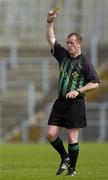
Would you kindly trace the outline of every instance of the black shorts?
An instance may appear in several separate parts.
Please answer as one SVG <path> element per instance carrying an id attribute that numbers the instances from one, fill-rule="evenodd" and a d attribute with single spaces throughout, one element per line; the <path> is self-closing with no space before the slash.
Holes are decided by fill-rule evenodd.
<path id="1" fill-rule="evenodd" d="M 81 128 L 85 127 L 87 123 L 86 122 L 86 114 L 85 105 L 85 101 L 84 97 L 80 97 L 75 99 L 67 99 L 60 97 L 54 102 L 52 109 L 48 122 L 48 125 L 52 125 L 57 126 L 64 127 L 68 129 L 75 128 Z"/>

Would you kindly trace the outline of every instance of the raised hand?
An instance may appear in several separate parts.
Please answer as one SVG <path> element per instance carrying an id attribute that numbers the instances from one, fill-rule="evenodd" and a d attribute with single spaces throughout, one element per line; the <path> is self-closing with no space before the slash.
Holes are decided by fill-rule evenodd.
<path id="1" fill-rule="evenodd" d="M 49 23 L 53 22 L 53 21 L 56 17 L 58 13 L 59 8 L 54 8 L 56 9 L 49 10 L 47 18 L 47 20 Z"/>

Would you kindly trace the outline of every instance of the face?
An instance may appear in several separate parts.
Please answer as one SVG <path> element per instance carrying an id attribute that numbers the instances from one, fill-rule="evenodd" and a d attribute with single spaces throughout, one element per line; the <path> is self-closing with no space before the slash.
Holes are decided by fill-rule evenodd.
<path id="1" fill-rule="evenodd" d="M 67 39 L 67 43 L 66 41 L 67 45 L 68 51 L 70 55 L 74 57 L 80 54 L 81 52 L 81 44 L 77 39 L 75 35 L 72 36 L 68 38 Z"/>

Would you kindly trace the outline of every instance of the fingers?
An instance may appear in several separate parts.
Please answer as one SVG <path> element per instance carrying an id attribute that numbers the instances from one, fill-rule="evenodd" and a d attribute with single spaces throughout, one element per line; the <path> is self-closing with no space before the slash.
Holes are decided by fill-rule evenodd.
<path id="1" fill-rule="evenodd" d="M 50 16 L 54 15 L 54 11 L 53 10 L 49 10 L 48 15 Z"/>
<path id="2" fill-rule="evenodd" d="M 49 22 L 53 22 L 53 21 L 56 17 L 58 13 L 58 11 L 61 9 L 57 8 L 53 8 L 52 10 L 49 10 L 47 19 Z"/>
<path id="3" fill-rule="evenodd" d="M 72 98 L 72 93 L 70 92 L 66 95 L 66 99 L 71 98 Z"/>
<path id="4" fill-rule="evenodd" d="M 66 99 L 71 98 L 71 99 L 75 99 L 76 97 L 76 95 L 71 93 L 69 93 L 66 95 Z"/>
<path id="5" fill-rule="evenodd" d="M 56 17 L 58 13 L 58 11 L 61 9 L 57 8 L 53 8 L 55 9 L 49 10 L 48 15 L 48 19 L 53 21 Z"/>
<path id="6" fill-rule="evenodd" d="M 74 99 L 78 96 L 78 92 L 76 91 L 72 91 L 68 93 L 67 92 L 66 99 L 70 98 L 73 99 Z"/>
<path id="7" fill-rule="evenodd" d="M 48 13 L 48 18 L 47 16 L 48 21 L 54 22 L 52 21 L 55 19 L 56 15 L 57 14 L 52 11 L 54 10 L 50 10 Z"/>
<path id="8" fill-rule="evenodd" d="M 48 17 L 51 19 L 54 19 L 56 17 L 57 13 L 52 10 L 51 9 L 48 13 Z"/>
<path id="9" fill-rule="evenodd" d="M 50 10 L 48 14 L 51 16 L 57 14 L 60 9 L 58 7 L 56 8 L 52 8 L 54 9 Z"/>

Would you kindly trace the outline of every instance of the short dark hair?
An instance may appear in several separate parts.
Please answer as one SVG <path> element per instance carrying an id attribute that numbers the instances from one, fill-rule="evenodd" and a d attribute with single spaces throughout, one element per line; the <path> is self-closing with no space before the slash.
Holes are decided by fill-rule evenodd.
<path id="1" fill-rule="evenodd" d="M 71 36 L 75 36 L 76 37 L 78 41 L 82 43 L 83 39 L 81 35 L 80 34 L 76 32 L 73 32 L 69 34 L 68 37 L 69 39 Z"/>

